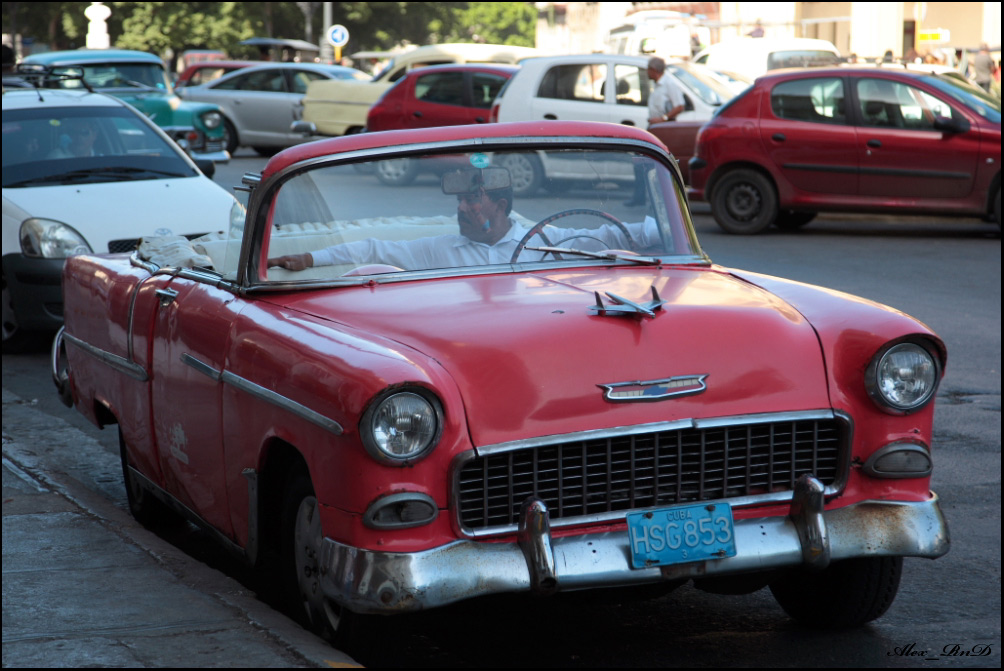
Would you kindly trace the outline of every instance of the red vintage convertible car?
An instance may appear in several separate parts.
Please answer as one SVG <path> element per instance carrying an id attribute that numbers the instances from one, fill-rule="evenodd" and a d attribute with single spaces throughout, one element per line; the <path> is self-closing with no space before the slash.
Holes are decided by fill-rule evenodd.
<path id="1" fill-rule="evenodd" d="M 362 614 L 393 614 L 503 592 L 539 593 L 648 585 L 655 591 L 693 579 L 703 589 L 741 593 L 769 587 L 788 614 L 813 626 L 849 626 L 880 617 L 895 597 L 904 557 L 939 557 L 949 549 L 948 529 L 930 485 L 934 397 L 947 360 L 944 344 L 929 328 L 898 311 L 825 289 L 713 265 L 697 244 L 678 168 L 663 146 L 645 131 L 607 124 L 547 122 L 370 133 L 299 145 L 275 156 L 260 175 L 247 175 L 225 230 L 194 240 L 149 238 L 135 254 L 69 258 L 64 277 L 65 327 L 53 345 L 53 375 L 61 393 L 97 426 L 117 425 L 131 510 L 148 525 L 181 514 L 203 526 L 285 588 L 311 627 L 331 634 Z M 514 199 L 506 155 L 540 151 L 595 176 L 591 184 L 542 197 Z M 407 187 L 384 186 L 354 169 L 361 164 L 401 158 L 437 163 Z M 616 179 L 638 168 L 645 181 L 647 207 L 629 209 Z"/>

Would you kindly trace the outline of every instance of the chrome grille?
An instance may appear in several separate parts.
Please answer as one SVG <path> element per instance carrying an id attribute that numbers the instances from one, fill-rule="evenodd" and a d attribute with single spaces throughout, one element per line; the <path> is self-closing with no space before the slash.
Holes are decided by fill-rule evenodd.
<path id="1" fill-rule="evenodd" d="M 849 446 L 849 431 L 845 422 L 830 417 L 695 428 L 691 427 L 630 435 L 583 439 L 474 457 L 462 465 L 456 481 L 461 526 L 470 531 L 509 527 L 517 523 L 520 505 L 531 495 L 545 501 L 552 520 L 592 516 L 690 502 L 790 491 L 799 475 L 812 474 L 828 487 L 839 480 Z"/>

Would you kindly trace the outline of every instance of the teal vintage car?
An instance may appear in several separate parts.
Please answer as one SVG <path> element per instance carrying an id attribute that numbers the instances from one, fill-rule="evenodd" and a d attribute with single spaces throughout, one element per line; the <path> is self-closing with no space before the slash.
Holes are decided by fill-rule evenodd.
<path id="1" fill-rule="evenodd" d="M 223 118 L 217 105 L 184 101 L 175 94 L 163 63 L 159 57 L 142 51 L 109 49 L 111 50 L 81 50 L 49 52 L 30 56 L 24 59 L 24 63 L 52 67 L 82 67 L 86 84 L 95 90 L 118 97 L 132 105 L 151 119 L 195 158 L 223 162 L 229 161 L 230 155 L 225 149 Z M 49 84 L 63 88 L 85 87 L 85 83 L 76 79 L 63 79 Z"/>

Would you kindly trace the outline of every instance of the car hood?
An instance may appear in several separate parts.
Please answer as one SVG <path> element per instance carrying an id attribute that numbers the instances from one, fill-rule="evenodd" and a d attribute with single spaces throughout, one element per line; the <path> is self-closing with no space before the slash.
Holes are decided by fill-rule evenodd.
<path id="1" fill-rule="evenodd" d="M 31 217 L 51 219 L 67 224 L 83 236 L 95 253 L 107 253 L 109 240 L 138 238 L 143 236 L 201 234 L 226 229 L 234 200 L 226 191 L 204 176 L 195 176 L 187 178 L 158 179 L 79 185 L 64 185 L 3 189 L 5 220 L 7 211 L 16 207 Z"/>
<path id="2" fill-rule="evenodd" d="M 436 282 L 419 281 L 303 295 L 290 306 L 402 343 L 425 356 L 415 356 L 416 365 L 442 365 L 455 380 L 463 398 L 472 441 L 477 446 L 581 430 L 704 417 L 830 408 L 823 360 L 815 331 L 797 310 L 771 294 L 715 268 L 672 267 L 600 269 L 488 276 Z M 681 377 L 704 376 L 704 391 L 649 402 L 609 401 L 600 385 Z M 650 300 L 652 286 L 666 303 L 654 318 L 602 316 L 589 309 L 596 303 L 594 292 L 612 293 L 640 303 Z M 700 386 L 690 380 L 685 388 L 692 392 Z"/>

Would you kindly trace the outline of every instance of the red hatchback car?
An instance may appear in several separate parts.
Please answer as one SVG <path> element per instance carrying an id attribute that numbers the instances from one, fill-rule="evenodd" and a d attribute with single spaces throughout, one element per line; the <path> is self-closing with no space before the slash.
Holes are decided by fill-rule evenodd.
<path id="1" fill-rule="evenodd" d="M 858 68 L 830 68 L 781 72 L 759 78 L 752 87 L 723 107 L 698 134 L 694 156 L 690 161 L 691 199 L 708 201 L 718 225 L 732 234 L 756 234 L 773 224 L 782 229 L 796 229 L 810 222 L 819 211 L 943 214 L 992 218 L 1000 225 L 1001 102 L 950 76 L 926 73 Z"/>
<path id="2" fill-rule="evenodd" d="M 518 70 L 518 66 L 480 64 L 476 65 L 453 65 L 431 66 L 412 70 L 385 93 L 368 112 L 366 131 L 378 131 L 486 123 L 492 103 L 505 82 Z"/>

